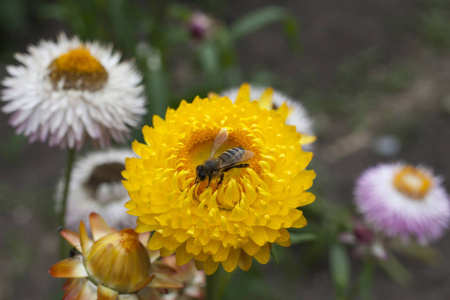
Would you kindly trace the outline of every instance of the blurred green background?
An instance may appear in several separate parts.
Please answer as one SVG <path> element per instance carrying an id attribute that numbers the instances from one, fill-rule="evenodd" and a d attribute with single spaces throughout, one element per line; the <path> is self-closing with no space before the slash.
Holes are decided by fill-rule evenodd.
<path id="1" fill-rule="evenodd" d="M 350 291 L 363 280 L 361 262 L 353 259 L 335 239 L 336 234 L 348 226 L 354 180 L 366 168 L 379 162 L 401 160 L 415 164 L 425 164 L 447 179 L 445 186 L 449 192 L 450 164 L 450 26 L 450 0 L 412 0 L 336 1 L 332 0 L 238 1 L 148 1 L 100 0 L 58 1 L 2 0 L 0 4 L 0 76 L 4 78 L 6 65 L 15 64 L 13 53 L 26 51 L 26 47 L 43 39 L 55 39 L 60 32 L 113 44 L 127 59 L 135 59 L 144 77 L 150 113 L 145 123 L 150 124 L 152 114 L 163 115 L 167 106 L 176 107 L 181 99 L 191 100 L 197 95 L 205 96 L 210 91 L 218 91 L 247 82 L 256 85 L 272 86 L 304 104 L 313 118 L 318 139 L 314 147 L 314 157 L 311 167 L 317 174 L 313 190 L 317 197 L 317 201 L 304 210 L 309 224 L 301 233 L 313 233 L 315 237 L 286 249 L 276 248 L 277 259 L 264 266 L 255 263 L 248 273 L 237 271 L 225 292 L 225 299 L 329 299 L 361 296 Z M 59 260 L 57 219 L 52 209 L 55 186 L 63 171 L 65 152 L 40 144 L 29 144 L 7 124 L 8 116 L 0 113 L 0 132 L 2 139 L 0 150 L 0 215 L 0 299 L 60 299 L 62 281 L 48 276 L 47 269 Z M 365 299 L 450 299 L 450 259 L 443 254 L 450 244 L 448 235 L 436 245 L 434 266 L 402 256 L 401 261 L 414 277 L 415 284 L 401 286 L 380 269 L 375 273 L 373 292 Z M 202 12 L 210 18 L 209 32 L 194 33 L 189 24 L 193 12 Z M 394 266 L 389 272 L 402 284 L 402 266 Z M 328 250 L 338 263 L 330 273 Z M 140 140 L 140 132 L 136 129 L 134 136 Z"/>

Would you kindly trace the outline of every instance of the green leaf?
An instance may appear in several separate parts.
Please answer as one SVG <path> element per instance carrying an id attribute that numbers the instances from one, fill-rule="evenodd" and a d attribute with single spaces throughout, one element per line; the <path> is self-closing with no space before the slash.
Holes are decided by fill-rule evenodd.
<path id="1" fill-rule="evenodd" d="M 215 44 L 211 42 L 205 42 L 200 45 L 198 52 L 198 58 L 200 62 L 202 69 L 207 76 L 206 79 L 208 84 L 214 89 L 219 84 L 220 80 L 220 66 L 219 55 L 218 50 Z"/>
<path id="2" fill-rule="evenodd" d="M 299 53 L 302 50 L 302 46 L 298 37 L 299 35 L 300 30 L 300 26 L 299 24 L 294 17 L 293 17 L 289 15 L 283 20 L 283 25 L 284 31 L 292 51 Z"/>
<path id="3" fill-rule="evenodd" d="M 312 241 L 316 239 L 316 236 L 312 233 L 292 233 L 290 234 L 291 240 L 291 244 L 293 245 L 307 242 Z"/>
<path id="4" fill-rule="evenodd" d="M 380 261 L 380 266 L 390 275 L 392 279 L 402 286 L 405 287 L 410 284 L 413 280 L 414 279 L 412 275 L 396 258 L 392 253 L 389 253 L 389 257 L 388 259 L 384 261 Z"/>
<path id="5" fill-rule="evenodd" d="M 224 299 L 224 295 L 230 282 L 236 271 L 233 271 L 229 273 L 223 270 L 219 267 L 219 270 L 217 271 L 221 272 L 220 281 L 218 288 L 219 292 L 218 290 L 219 299 Z"/>
<path id="6" fill-rule="evenodd" d="M 437 264 L 442 258 L 442 254 L 435 249 L 429 246 L 425 246 L 414 242 L 410 242 L 406 244 L 399 240 L 394 240 L 390 245 L 391 249 L 395 250 L 396 253 L 400 253 L 423 261 L 426 263 L 433 265 Z"/>
<path id="7" fill-rule="evenodd" d="M 27 142 L 27 138 L 25 136 L 21 135 L 13 135 L 6 137 L 3 139 L 3 143 L 1 149 L 1 156 L 4 158 L 10 163 L 19 159 L 20 157 L 20 150 L 24 147 L 25 147 Z"/>
<path id="8" fill-rule="evenodd" d="M 372 289 L 373 277 L 375 268 L 375 264 L 373 260 L 368 260 L 364 262 L 363 268 L 359 276 L 358 287 L 359 285 L 359 293 L 361 297 L 361 299 L 368 300 L 372 299 L 371 294 L 372 296 Z"/>
<path id="9" fill-rule="evenodd" d="M 146 91 L 148 97 L 147 108 L 148 106 L 148 111 L 145 122 L 147 124 L 151 124 L 153 115 L 158 115 L 163 117 L 167 109 L 169 101 L 169 92 L 170 80 L 168 72 L 167 73 L 163 66 L 160 51 L 157 49 L 151 48 L 148 53 L 148 57 L 144 58 L 146 65 L 145 79 Z"/>
<path id="10" fill-rule="evenodd" d="M 232 25 L 230 29 L 231 35 L 234 40 L 237 40 L 274 22 L 290 20 L 288 25 L 287 30 L 291 32 L 295 30 L 292 25 L 292 20 L 290 13 L 286 10 L 280 7 L 276 6 L 268 6 L 249 13 L 245 15 L 239 19 Z"/>
<path id="11" fill-rule="evenodd" d="M 338 243 L 334 243 L 330 248 L 329 253 L 329 261 L 331 270 L 331 274 L 333 279 L 336 291 L 337 298 L 341 297 L 347 292 L 350 281 L 350 264 L 347 252 L 344 246 Z"/>
<path id="12" fill-rule="evenodd" d="M 183 5 L 175 3 L 170 3 L 168 7 L 167 13 L 168 17 L 181 20 L 188 21 L 191 16 L 192 12 L 189 8 Z"/>
<path id="13" fill-rule="evenodd" d="M 217 71 L 218 71 L 219 66 L 218 55 L 216 46 L 212 43 L 206 42 L 207 43 L 202 43 L 200 47 L 199 48 L 199 57 L 203 70 L 208 73 L 213 73 Z"/>
<path id="14" fill-rule="evenodd" d="M 133 53 L 135 45 L 137 43 L 134 35 L 135 31 L 132 26 L 133 22 L 132 23 L 127 13 L 130 8 L 130 4 L 123 0 L 109 1 L 108 11 L 109 15 L 109 22 L 112 28 L 114 38 L 121 48 L 126 50 L 127 53 Z"/>

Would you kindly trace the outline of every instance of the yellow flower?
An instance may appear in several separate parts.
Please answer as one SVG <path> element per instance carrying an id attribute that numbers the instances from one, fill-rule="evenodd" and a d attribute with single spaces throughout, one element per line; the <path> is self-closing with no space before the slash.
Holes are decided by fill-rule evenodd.
<path id="1" fill-rule="evenodd" d="M 264 109 L 255 101 L 249 102 L 249 85 L 244 85 L 234 103 L 226 97 L 207 99 L 197 98 L 190 104 L 183 100 L 177 110 L 168 109 L 165 120 L 155 116 L 153 120 L 153 128 L 145 126 L 143 130 L 145 144 L 134 141 L 133 149 L 140 158 L 130 158 L 126 160 L 126 169 L 123 173 L 125 187 L 128 191 L 131 199 L 126 205 L 130 214 L 138 216 L 136 232 L 155 231 L 148 245 L 151 250 L 160 249 L 163 257 L 176 252 L 177 264 L 182 265 L 194 258 L 198 269 L 204 269 L 207 275 L 214 273 L 221 263 L 226 272 L 232 272 L 237 266 L 247 271 L 252 265 L 252 257 L 264 265 L 269 261 L 271 245 L 276 243 L 282 246 L 290 246 L 290 236 L 287 229 L 306 226 L 306 219 L 298 208 L 314 201 L 315 196 L 305 190 L 311 187 L 315 174 L 312 170 L 305 170 L 312 157 L 312 153 L 302 151 L 301 136 L 294 126 L 285 125 L 285 120 L 277 111 Z M 216 136 L 222 127 L 227 129 L 229 139 L 217 152 L 216 156 L 230 148 L 239 147 L 254 153 L 253 157 L 247 161 L 248 167 L 236 168 L 224 173 L 223 182 L 219 185 L 219 176 L 208 185 L 208 180 L 197 182 L 196 168 L 207 160 Z"/>
<path id="2" fill-rule="evenodd" d="M 118 232 L 110 228 L 98 214 L 92 213 L 90 217 L 93 239 L 88 238 L 84 223 L 80 221 L 80 234 L 67 230 L 61 230 L 61 235 L 81 253 L 59 262 L 51 267 L 49 272 L 53 277 L 68 278 L 64 286 L 65 293 L 63 299 L 112 299 L 141 299 L 160 299 L 156 288 L 181 288 L 183 285 L 167 276 L 165 270 L 170 267 L 159 261 L 155 261 L 160 255 L 156 252 L 150 252 L 145 246 L 149 238 L 149 234 L 137 234 L 133 229 L 125 229 Z"/>

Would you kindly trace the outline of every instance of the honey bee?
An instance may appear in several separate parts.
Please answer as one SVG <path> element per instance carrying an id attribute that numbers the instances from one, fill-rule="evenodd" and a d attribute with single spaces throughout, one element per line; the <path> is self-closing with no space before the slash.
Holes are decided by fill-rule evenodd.
<path id="1" fill-rule="evenodd" d="M 226 128 L 221 128 L 218 133 L 215 139 L 208 159 L 203 164 L 196 166 L 196 183 L 204 181 L 208 177 L 208 183 L 207 187 L 209 187 L 212 179 L 220 177 L 217 187 L 223 182 L 225 172 L 235 168 L 245 168 L 250 165 L 242 163 L 250 159 L 254 156 L 254 153 L 241 147 L 232 148 L 220 154 L 217 158 L 213 158 L 216 152 L 223 144 L 227 140 L 228 134 Z"/>

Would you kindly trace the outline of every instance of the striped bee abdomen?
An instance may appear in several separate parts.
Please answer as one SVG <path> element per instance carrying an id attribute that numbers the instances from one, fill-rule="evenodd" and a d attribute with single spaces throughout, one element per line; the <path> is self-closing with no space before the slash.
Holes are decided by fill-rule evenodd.
<path id="1" fill-rule="evenodd" d="M 223 162 L 239 162 L 245 151 L 242 147 L 234 147 L 236 148 L 232 148 L 224 152 L 218 156 L 218 159 Z"/>

